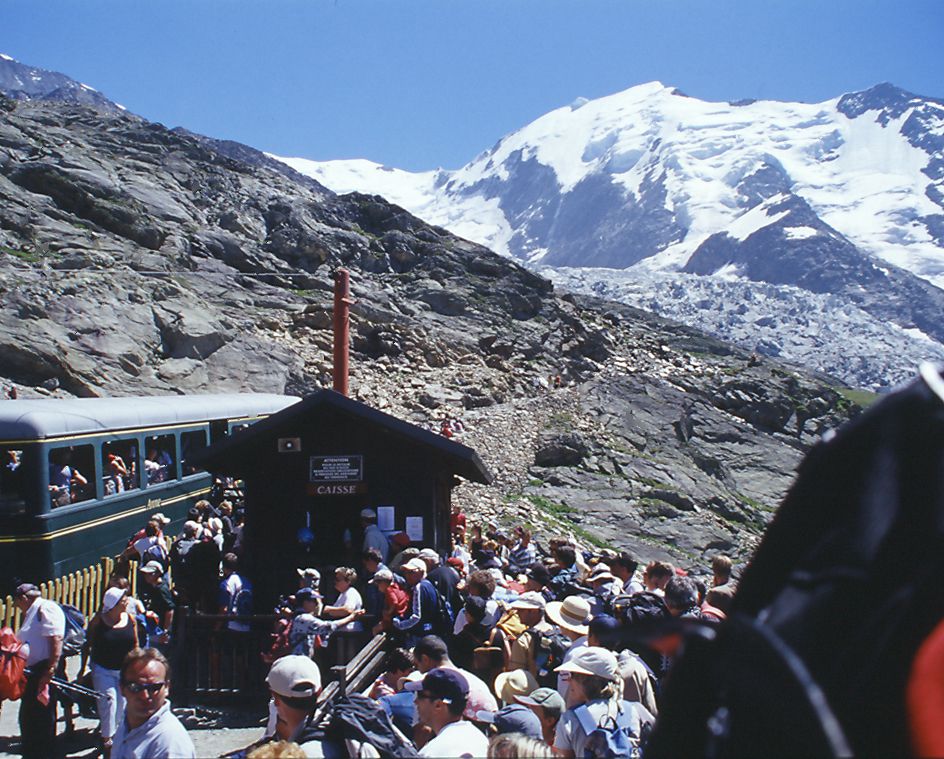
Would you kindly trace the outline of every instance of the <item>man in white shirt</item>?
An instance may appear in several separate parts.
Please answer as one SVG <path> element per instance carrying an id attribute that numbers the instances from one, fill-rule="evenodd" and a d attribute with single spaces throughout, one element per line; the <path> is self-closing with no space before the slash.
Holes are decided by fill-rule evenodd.
<path id="1" fill-rule="evenodd" d="M 446 668 L 438 668 L 428 672 L 421 681 L 414 681 L 405 685 L 406 690 L 416 692 L 416 708 L 420 722 L 432 729 L 435 736 L 419 752 L 420 757 L 441 757 L 445 759 L 464 757 L 486 757 L 488 749 L 488 738 L 470 722 L 463 719 L 469 688 L 466 678 L 458 671 Z"/>
<path id="2" fill-rule="evenodd" d="M 19 723 L 24 757 L 40 759 L 55 755 L 54 747 L 56 732 L 56 707 L 55 688 L 50 689 L 49 684 L 58 667 L 66 625 L 64 612 L 55 602 L 42 598 L 39 589 L 34 585 L 25 583 L 18 586 L 14 593 L 14 602 L 23 614 L 22 623 L 17 636 L 28 651 L 26 665 L 30 672 L 22 698 L 19 714 Z"/>
<path id="3" fill-rule="evenodd" d="M 136 759 L 140 757 L 175 759 L 192 759 L 195 755 L 195 747 L 183 725 L 172 712 L 167 696 L 170 688 L 170 668 L 166 658 L 155 648 L 133 650 L 126 658 L 121 669 L 121 691 L 125 701 L 125 712 L 116 732 L 111 753 L 111 759 Z"/>

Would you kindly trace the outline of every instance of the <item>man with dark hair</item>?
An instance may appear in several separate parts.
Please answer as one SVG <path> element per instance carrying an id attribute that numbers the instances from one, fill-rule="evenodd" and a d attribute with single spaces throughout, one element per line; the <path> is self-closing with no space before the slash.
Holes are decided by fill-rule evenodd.
<path id="1" fill-rule="evenodd" d="M 131 759 L 135 757 L 172 757 L 191 758 L 195 756 L 195 747 L 185 728 L 171 711 L 167 696 L 169 692 L 171 677 L 170 665 L 164 655 L 152 648 L 133 650 L 126 656 L 120 671 L 121 692 L 125 700 L 125 712 L 114 737 L 111 759 Z"/>
<path id="2" fill-rule="evenodd" d="M 566 544 L 561 544 L 554 549 L 553 556 L 557 568 L 550 579 L 549 586 L 558 600 L 562 599 L 566 594 L 568 588 L 576 582 L 578 571 L 576 564 L 576 553 L 573 546 Z"/>
<path id="3" fill-rule="evenodd" d="M 223 578 L 219 586 L 218 613 L 229 616 L 234 616 L 250 614 L 252 610 L 252 585 L 237 572 L 239 561 L 237 556 L 232 553 L 228 553 L 223 556 L 222 565 Z M 226 624 L 228 629 L 235 632 L 247 632 L 251 629 L 247 622 L 231 621 Z"/>
<path id="4" fill-rule="evenodd" d="M 441 757 L 445 758 L 471 756 L 485 757 L 488 750 L 488 739 L 470 722 L 463 720 L 469 693 L 469 684 L 463 674 L 453 669 L 439 668 L 429 671 L 421 681 L 411 682 L 406 685 L 407 690 L 416 692 L 416 707 L 419 721 L 430 728 L 436 736 L 419 751 L 420 757 Z"/>
<path id="5" fill-rule="evenodd" d="M 24 757 L 40 759 L 55 755 L 54 749 L 56 730 L 56 689 L 48 687 L 59 665 L 66 624 L 65 615 L 57 603 L 42 598 L 39 589 L 34 584 L 23 583 L 14 590 L 14 603 L 23 615 L 17 638 L 28 648 L 26 664 L 29 670 L 19 712 L 19 723 Z"/>
<path id="6" fill-rule="evenodd" d="M 468 684 L 467 707 L 467 714 L 471 720 L 478 711 L 498 711 L 497 702 L 488 685 L 474 674 L 458 667 L 451 661 L 446 644 L 441 638 L 430 634 L 420 639 L 416 644 L 413 650 L 417 668 L 422 673 L 426 673 L 433 669 L 441 668 L 454 670 L 462 674 Z"/>
<path id="7" fill-rule="evenodd" d="M 664 596 L 664 590 L 668 582 L 672 577 L 676 576 L 674 567 L 670 564 L 658 561 L 651 561 L 647 566 L 643 574 L 643 580 L 646 590 L 660 596 Z"/>
<path id="8" fill-rule="evenodd" d="M 683 576 L 675 576 L 668 581 L 665 587 L 665 594 L 664 599 L 669 612 L 672 616 L 697 618 L 701 616 L 698 601 L 698 590 L 692 578 Z"/>
<path id="9" fill-rule="evenodd" d="M 550 581 L 550 574 L 546 566 L 540 562 L 534 562 L 528 568 L 525 573 L 526 577 L 525 590 L 541 593 L 547 602 L 555 600 L 555 595 L 548 585 Z"/>
<path id="10" fill-rule="evenodd" d="M 611 573 L 622 583 L 622 594 L 630 595 L 641 592 L 645 589 L 642 583 L 633 578 L 638 567 L 637 561 L 630 556 L 630 554 L 624 552 L 610 561 Z"/>
<path id="11" fill-rule="evenodd" d="M 467 590 L 469 595 L 482 598 L 485 603 L 485 616 L 482 622 L 486 627 L 493 627 L 501 619 L 502 610 L 498 603 L 493 597 L 496 587 L 495 576 L 487 570 L 479 569 L 471 573 L 467 579 Z M 469 622 L 468 616 L 463 608 L 456 615 L 453 631 L 457 636 Z"/>

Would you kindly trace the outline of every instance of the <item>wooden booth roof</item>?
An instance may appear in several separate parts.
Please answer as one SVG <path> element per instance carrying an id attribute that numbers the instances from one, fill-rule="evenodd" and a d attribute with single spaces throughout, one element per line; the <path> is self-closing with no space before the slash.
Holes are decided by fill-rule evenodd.
<path id="1" fill-rule="evenodd" d="M 426 450 L 433 457 L 448 464 L 453 473 L 471 481 L 487 484 L 493 479 L 476 452 L 469 447 L 405 421 L 329 389 L 323 389 L 276 413 L 244 430 L 219 441 L 194 458 L 193 462 L 217 474 L 235 476 L 244 476 L 254 460 L 258 460 L 258 454 L 273 451 L 280 437 L 295 437 L 301 432 L 300 425 L 307 425 L 317 436 L 319 432 L 318 419 L 323 416 L 346 417 L 362 425 L 375 428 L 375 434 L 389 436 L 392 444 L 407 445 Z"/>

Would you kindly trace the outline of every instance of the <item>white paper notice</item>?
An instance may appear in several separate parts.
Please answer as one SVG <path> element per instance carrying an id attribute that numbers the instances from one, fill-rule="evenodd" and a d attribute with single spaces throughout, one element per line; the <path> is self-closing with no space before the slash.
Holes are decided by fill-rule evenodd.
<path id="1" fill-rule="evenodd" d="M 385 533 L 394 531 L 395 508 L 392 506 L 378 506 L 376 511 L 378 520 L 377 523 L 379 529 Z"/>
<path id="2" fill-rule="evenodd" d="M 405 520 L 405 530 L 411 541 L 420 542 L 423 540 L 424 533 L 423 524 L 423 517 L 419 516 L 407 516 Z"/>

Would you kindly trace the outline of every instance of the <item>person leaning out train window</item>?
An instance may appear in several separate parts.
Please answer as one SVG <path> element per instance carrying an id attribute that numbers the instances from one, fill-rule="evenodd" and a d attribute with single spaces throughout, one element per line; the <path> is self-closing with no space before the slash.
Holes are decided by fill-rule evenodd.
<path id="1" fill-rule="evenodd" d="M 66 451 L 55 455 L 50 454 L 49 469 L 49 489 L 52 507 L 67 505 L 79 499 L 79 489 L 88 486 L 88 480 L 75 468 L 70 465 L 70 454 Z"/>

